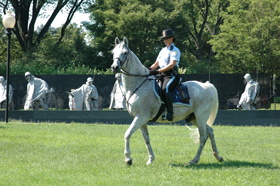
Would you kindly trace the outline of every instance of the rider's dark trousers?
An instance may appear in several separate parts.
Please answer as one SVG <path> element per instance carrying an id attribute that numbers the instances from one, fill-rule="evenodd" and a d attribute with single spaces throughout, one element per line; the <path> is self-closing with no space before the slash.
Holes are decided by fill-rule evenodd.
<path id="1" fill-rule="evenodd" d="M 171 91 L 179 84 L 180 78 L 179 76 L 175 77 L 176 76 L 164 76 L 166 77 L 162 77 L 162 83 L 163 83 L 161 88 L 162 88 L 163 93 L 165 94 Z"/>

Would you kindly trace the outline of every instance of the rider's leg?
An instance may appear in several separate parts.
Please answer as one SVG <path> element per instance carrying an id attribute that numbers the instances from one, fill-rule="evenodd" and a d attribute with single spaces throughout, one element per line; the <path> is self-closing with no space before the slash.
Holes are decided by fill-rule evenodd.
<path id="1" fill-rule="evenodd" d="M 173 121 L 173 104 L 172 102 L 170 93 L 169 92 L 165 94 L 165 97 L 167 109 L 167 114 L 166 119 L 169 121 Z"/>
<path id="2" fill-rule="evenodd" d="M 167 112 L 168 112 L 166 117 L 168 121 L 173 121 L 173 105 L 170 92 L 172 90 L 178 85 L 180 78 L 178 77 L 172 76 L 168 76 L 164 78 L 163 87 L 162 85 L 162 90 L 165 95 L 165 101 L 167 108 Z"/>

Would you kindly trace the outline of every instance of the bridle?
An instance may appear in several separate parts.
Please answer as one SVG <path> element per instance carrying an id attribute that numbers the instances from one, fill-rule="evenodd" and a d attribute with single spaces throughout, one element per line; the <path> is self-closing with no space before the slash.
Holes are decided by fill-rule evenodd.
<path id="1" fill-rule="evenodd" d="M 122 68 L 125 63 L 128 63 L 129 60 L 128 55 L 130 54 L 130 50 L 125 44 L 124 47 L 126 47 L 127 51 L 128 51 L 126 56 L 125 56 L 124 60 L 122 60 L 118 57 L 113 58 L 113 60 L 114 62 L 116 58 L 120 63 L 120 67 L 121 71 L 124 75 L 135 77 L 146 77 L 142 83 L 132 92 L 128 99 L 127 100 L 125 94 L 124 94 L 121 89 L 121 91 L 123 95 L 124 99 L 125 98 L 127 106 L 129 106 L 129 101 L 130 99 L 141 86 L 148 80 L 148 76 L 150 76 L 149 74 L 145 75 L 143 75 L 133 74 L 123 69 Z"/>
<path id="2" fill-rule="evenodd" d="M 122 67 L 125 63 L 125 62 L 129 61 L 128 56 L 130 53 L 130 49 L 125 45 L 123 45 L 127 50 L 128 51 L 126 57 L 125 55 L 125 59 L 122 61 L 119 57 L 115 57 L 113 60 L 113 62 L 116 58 L 120 63 L 120 69 L 122 69 Z"/>
<path id="3" fill-rule="evenodd" d="M 113 58 L 113 62 L 116 58 L 120 63 L 120 67 L 121 71 L 124 75 L 136 77 L 147 77 L 150 75 L 141 75 L 133 74 L 123 69 L 122 68 L 125 63 L 128 63 L 129 60 L 128 55 L 130 54 L 130 50 L 125 44 L 124 46 L 127 50 L 128 51 L 126 57 L 125 55 L 125 59 L 123 61 L 118 57 Z"/>

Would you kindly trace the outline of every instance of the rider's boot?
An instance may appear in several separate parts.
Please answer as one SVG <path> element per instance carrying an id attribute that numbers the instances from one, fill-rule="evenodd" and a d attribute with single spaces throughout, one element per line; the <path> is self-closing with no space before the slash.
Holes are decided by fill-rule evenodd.
<path id="1" fill-rule="evenodd" d="M 169 121 L 173 121 L 173 104 L 172 102 L 170 93 L 166 93 L 165 95 L 167 110 L 167 114 L 166 119 Z"/>

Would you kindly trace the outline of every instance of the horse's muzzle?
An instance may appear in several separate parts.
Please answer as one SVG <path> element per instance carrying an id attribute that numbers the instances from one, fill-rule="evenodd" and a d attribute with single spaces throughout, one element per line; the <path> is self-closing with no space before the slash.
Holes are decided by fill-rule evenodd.
<path id="1" fill-rule="evenodd" d="M 118 60 L 114 60 L 113 65 L 112 63 L 111 68 L 112 72 L 116 74 L 116 73 L 120 72 L 121 68 L 119 63 Z"/>

